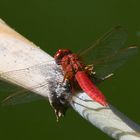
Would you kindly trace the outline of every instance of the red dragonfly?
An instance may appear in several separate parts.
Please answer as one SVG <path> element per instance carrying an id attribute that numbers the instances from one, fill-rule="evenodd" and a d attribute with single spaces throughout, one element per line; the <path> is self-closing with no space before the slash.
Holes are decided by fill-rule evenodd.
<path id="1" fill-rule="evenodd" d="M 62 65 L 63 70 L 64 74 L 64 80 L 68 80 L 70 84 L 72 93 L 74 91 L 75 83 L 76 85 L 75 79 L 79 85 L 91 98 L 104 106 L 108 105 L 108 104 L 105 97 L 102 93 L 96 86 L 99 83 L 103 81 L 112 75 L 113 72 L 128 60 L 131 56 L 135 55 L 138 49 L 136 46 L 126 47 L 124 47 L 124 44 L 127 38 L 127 34 L 125 30 L 121 27 L 117 26 L 102 36 L 101 38 L 97 39 L 93 45 L 83 50 L 78 54 L 73 54 L 70 50 L 66 49 L 61 49 L 57 51 L 54 57 L 57 64 Z M 24 94 L 24 95 L 19 92 L 18 96 L 13 95 L 7 98 L 6 97 L 5 103 L 7 104 L 8 103 L 17 104 L 21 102 L 24 103 L 24 102 L 28 102 L 28 100 L 35 100 L 39 97 L 35 94 Z M 38 68 L 36 67 L 38 66 L 31 66 L 33 67 L 29 70 L 31 71 Z M 79 58 L 84 58 L 84 61 L 83 61 Z M 21 71 L 23 71 L 22 74 L 25 70 L 25 69 Z M 48 63 L 44 64 L 45 65 Z M 15 73 L 16 74 L 17 70 Z M 17 99 L 15 98 L 18 97 Z"/>
<path id="2" fill-rule="evenodd" d="M 137 47 L 131 47 L 123 49 L 122 48 L 123 45 L 126 38 L 126 34 L 122 28 L 120 27 L 116 27 L 110 32 L 104 35 L 101 39 L 97 40 L 95 44 L 85 50 L 80 54 L 76 54 L 72 53 L 69 49 L 59 49 L 54 56 L 55 60 L 57 64 L 62 66 L 64 73 L 64 79 L 68 80 L 71 86 L 73 92 L 74 86 L 74 85 L 78 83 L 82 90 L 94 100 L 104 106 L 107 106 L 108 104 L 105 97 L 102 93 L 96 86 L 97 82 L 101 81 L 108 78 L 112 75 L 111 72 L 123 63 L 127 57 L 133 54 L 137 49 Z M 90 56 L 91 58 L 90 57 L 91 62 L 93 65 L 86 66 L 80 59 L 81 54 L 82 55 L 88 55 L 87 58 Z M 95 84 L 90 77 L 91 77 L 92 74 Z M 114 63 L 115 61 L 119 64 Z M 97 75 L 96 77 L 96 73 L 97 71 Z"/>
<path id="3" fill-rule="evenodd" d="M 107 104 L 106 100 L 104 96 L 101 92 L 95 85 L 90 78 L 90 76 L 92 73 L 91 69 L 94 69 L 90 67 L 92 66 L 85 66 L 80 60 L 77 54 L 72 53 L 70 50 L 66 49 L 59 49 L 54 56 L 55 60 L 57 64 L 62 66 L 64 73 L 64 80 L 68 80 L 68 83 L 70 83 L 71 91 L 72 92 L 74 92 L 74 85 L 77 84 L 78 83 L 81 88 L 86 93 L 94 100 L 100 103 L 101 105 L 106 106 Z M 76 82 L 77 80 L 77 83 Z"/>

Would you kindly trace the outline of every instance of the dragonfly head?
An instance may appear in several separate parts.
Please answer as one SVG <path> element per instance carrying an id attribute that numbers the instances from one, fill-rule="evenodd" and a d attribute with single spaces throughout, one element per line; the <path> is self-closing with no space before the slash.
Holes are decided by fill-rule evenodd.
<path id="1" fill-rule="evenodd" d="M 54 56 L 54 58 L 57 64 L 60 64 L 63 57 L 67 55 L 73 53 L 68 49 L 59 49 Z"/>

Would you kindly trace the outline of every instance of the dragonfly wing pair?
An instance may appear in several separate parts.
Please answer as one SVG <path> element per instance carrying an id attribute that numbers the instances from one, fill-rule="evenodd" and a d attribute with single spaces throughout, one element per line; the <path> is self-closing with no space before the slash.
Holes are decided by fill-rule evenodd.
<path id="1" fill-rule="evenodd" d="M 94 68 L 94 72 L 95 71 L 98 78 L 103 78 L 112 73 L 118 68 L 126 62 L 129 58 L 137 53 L 139 47 L 133 46 L 126 48 L 124 44 L 125 44 L 127 37 L 127 33 L 121 26 L 117 26 L 115 27 L 105 34 L 100 38 L 96 40 L 94 44 L 82 51 L 79 55 L 83 58 L 84 58 L 86 64 L 93 64 Z"/>
<path id="2" fill-rule="evenodd" d="M 129 48 L 124 47 L 124 43 L 125 43 L 127 38 L 127 34 L 125 30 L 122 27 L 118 26 L 109 31 L 96 41 L 93 45 L 88 48 L 86 48 L 78 55 L 82 57 L 83 57 L 87 65 L 88 64 L 93 64 L 95 72 L 98 77 L 99 78 L 103 78 L 112 73 L 118 68 L 125 63 L 128 59 L 129 58 L 137 53 L 138 49 L 139 48 L 135 46 L 127 47 Z M 23 91 L 15 93 L 6 98 L 3 103 L 8 105 L 12 103 L 12 104 L 25 103 L 27 99 L 29 101 L 35 100 L 39 100 L 40 98 L 41 97 L 33 94 L 25 93 L 26 90 L 23 90 Z M 18 72 L 19 71 L 24 74 L 24 70 L 21 70 L 15 71 L 15 73 L 16 75 Z M 36 66 L 34 67 L 28 68 L 31 69 L 30 72 L 34 71 Z"/>

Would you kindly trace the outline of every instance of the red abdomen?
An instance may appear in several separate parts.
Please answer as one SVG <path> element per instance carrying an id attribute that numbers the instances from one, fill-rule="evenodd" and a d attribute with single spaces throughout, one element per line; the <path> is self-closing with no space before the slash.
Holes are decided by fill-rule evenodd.
<path id="1" fill-rule="evenodd" d="M 87 74 L 83 71 L 78 71 L 75 75 L 75 77 L 79 85 L 85 93 L 89 96 L 94 100 L 104 106 L 107 106 L 108 104 L 106 101 L 105 97 L 101 92 L 94 84 L 89 78 Z"/>

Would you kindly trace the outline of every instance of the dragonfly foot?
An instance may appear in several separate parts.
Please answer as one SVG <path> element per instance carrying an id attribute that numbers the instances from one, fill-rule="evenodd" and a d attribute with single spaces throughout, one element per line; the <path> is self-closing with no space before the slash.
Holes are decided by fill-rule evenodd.
<path id="1" fill-rule="evenodd" d="M 111 73 L 109 74 L 103 78 L 102 79 L 103 81 L 107 79 L 108 79 L 114 75 L 115 74 Z"/>

